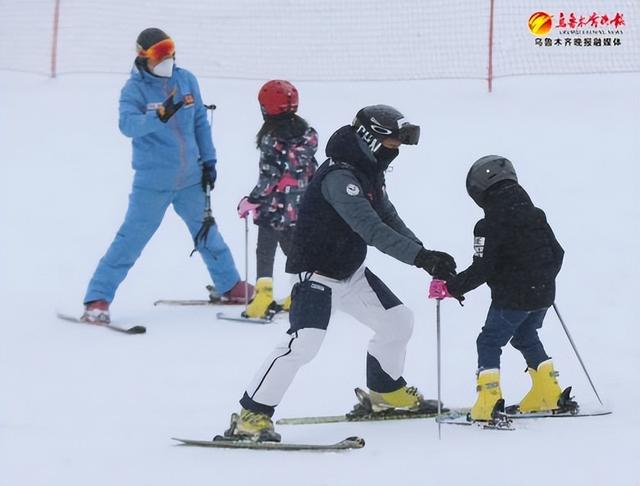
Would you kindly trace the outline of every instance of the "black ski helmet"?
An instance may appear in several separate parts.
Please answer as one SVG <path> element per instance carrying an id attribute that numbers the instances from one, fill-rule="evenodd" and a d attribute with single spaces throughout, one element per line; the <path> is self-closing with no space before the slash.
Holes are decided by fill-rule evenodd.
<path id="1" fill-rule="evenodd" d="M 468 173 L 466 180 L 466 185 L 467 191 L 470 196 L 477 204 L 481 206 L 483 201 L 486 190 L 498 182 L 505 180 L 509 180 L 518 181 L 516 173 L 512 163 L 507 159 L 501 156 L 495 155 L 488 155 L 479 159 L 473 164 Z"/>
<path id="2" fill-rule="evenodd" d="M 386 138 L 394 138 L 399 140 L 404 144 L 414 145 L 418 144 L 420 133 L 420 126 L 411 124 L 407 121 L 402 113 L 390 106 L 386 105 L 372 105 L 363 108 L 357 113 L 352 123 L 356 133 L 369 147 L 374 154 L 379 150 L 382 145 L 382 141 Z"/>

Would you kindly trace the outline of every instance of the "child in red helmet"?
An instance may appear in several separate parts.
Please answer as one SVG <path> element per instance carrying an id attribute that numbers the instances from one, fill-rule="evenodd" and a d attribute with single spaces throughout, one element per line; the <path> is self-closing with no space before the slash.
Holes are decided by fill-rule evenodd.
<path id="1" fill-rule="evenodd" d="M 254 212 L 253 219 L 259 229 L 256 253 L 257 257 L 257 281 L 254 296 L 243 315 L 247 317 L 263 317 L 275 306 L 273 296 L 273 269 L 276 249 L 279 244 L 286 256 L 288 252 L 293 228 L 296 224 L 298 208 L 307 184 L 318 166 L 315 158 L 318 142 L 317 132 L 301 117 L 296 114 L 298 107 L 298 92 L 294 85 L 285 80 L 271 80 L 264 84 L 259 91 L 258 98 L 264 121 L 256 137 L 256 146 L 260 150 L 259 177 L 256 187 L 238 204 L 238 213 L 241 218 L 246 218 L 250 212 Z M 290 297 L 286 297 L 281 305 L 286 311 L 290 306 Z"/>

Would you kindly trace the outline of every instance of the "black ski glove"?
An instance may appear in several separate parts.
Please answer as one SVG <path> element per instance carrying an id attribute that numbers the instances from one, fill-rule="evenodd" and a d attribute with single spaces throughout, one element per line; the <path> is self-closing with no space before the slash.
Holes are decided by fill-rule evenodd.
<path id="1" fill-rule="evenodd" d="M 449 277 L 455 275 L 456 264 L 454 258 L 448 254 L 444 252 L 429 250 L 422 248 L 417 255 L 414 262 L 414 265 L 425 270 L 433 277 L 437 279 L 445 280 Z"/>
<path id="2" fill-rule="evenodd" d="M 174 103 L 173 98 L 175 94 L 175 88 L 169 96 L 157 110 L 158 116 L 161 121 L 165 124 L 183 105 L 185 101 L 179 101 L 178 103 Z"/>
<path id="3" fill-rule="evenodd" d="M 213 190 L 217 177 L 216 164 L 216 160 L 209 160 L 202 163 L 202 171 L 201 184 L 204 192 L 206 192 L 207 185 L 211 190 Z"/>
<path id="4" fill-rule="evenodd" d="M 458 281 L 460 280 L 457 275 L 451 275 L 446 281 L 448 293 L 459 302 L 462 307 L 465 299 L 464 294 L 459 291 L 458 286 Z"/>

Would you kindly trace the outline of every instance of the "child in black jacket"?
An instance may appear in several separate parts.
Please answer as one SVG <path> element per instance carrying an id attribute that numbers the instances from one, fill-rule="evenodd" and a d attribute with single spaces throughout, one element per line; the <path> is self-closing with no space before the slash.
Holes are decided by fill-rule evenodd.
<path id="1" fill-rule="evenodd" d="M 551 359 L 546 353 L 537 332 L 542 325 L 545 315 L 555 298 L 555 279 L 561 268 L 564 252 L 547 221 L 545 213 L 534 205 L 525 190 L 518 184 L 516 173 L 510 161 L 500 156 L 490 155 L 477 160 L 469 171 L 466 183 L 468 193 L 485 212 L 485 217 L 476 224 L 474 231 L 474 256 L 472 265 L 460 273 L 446 279 L 446 288 L 451 296 L 461 299 L 464 294 L 486 282 L 491 290 L 492 301 L 485 324 L 477 339 L 478 361 L 477 386 L 478 396 L 470 417 L 475 420 L 491 420 L 495 411 L 504 406 L 500 386 L 500 357 L 502 348 L 509 342 L 523 354 L 532 380 L 532 388 L 518 406 L 521 413 L 555 410 L 568 404 L 558 404 L 562 394 Z"/>

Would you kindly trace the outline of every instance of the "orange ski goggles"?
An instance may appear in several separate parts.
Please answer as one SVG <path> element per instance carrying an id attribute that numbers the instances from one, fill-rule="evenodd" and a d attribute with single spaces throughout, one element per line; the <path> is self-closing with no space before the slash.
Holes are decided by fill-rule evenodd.
<path id="1" fill-rule="evenodd" d="M 153 45 L 146 50 L 142 49 L 138 44 L 137 48 L 137 52 L 138 56 L 151 59 L 157 62 L 169 56 L 173 56 L 175 53 L 175 45 L 172 39 L 168 38 Z"/>

